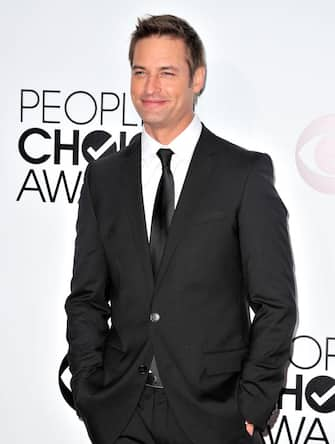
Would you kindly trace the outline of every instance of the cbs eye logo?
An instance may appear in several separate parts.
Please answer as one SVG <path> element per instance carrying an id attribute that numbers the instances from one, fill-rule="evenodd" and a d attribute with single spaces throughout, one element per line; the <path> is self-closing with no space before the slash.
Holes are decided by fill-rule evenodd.
<path id="1" fill-rule="evenodd" d="M 303 180 L 316 190 L 322 193 L 329 194 L 335 194 L 335 115 L 328 115 L 320 118 L 314 121 L 308 126 L 305 129 L 298 140 L 296 150 L 296 163 Z"/>

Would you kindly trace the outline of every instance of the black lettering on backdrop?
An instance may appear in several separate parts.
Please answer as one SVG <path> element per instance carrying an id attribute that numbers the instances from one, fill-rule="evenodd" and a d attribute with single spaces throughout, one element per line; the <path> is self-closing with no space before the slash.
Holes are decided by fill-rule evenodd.
<path id="1" fill-rule="evenodd" d="M 328 372 L 328 368 L 329 358 L 333 358 L 335 357 L 335 353 L 330 353 L 332 352 L 330 350 L 331 344 L 332 342 L 335 346 L 335 338 L 333 337 L 327 337 L 326 340 L 326 363 L 325 368 Z M 335 352 L 335 348 L 334 351 Z"/>
<path id="2" fill-rule="evenodd" d="M 86 135 L 80 144 L 80 133 L 77 129 L 72 132 L 72 140 L 67 140 L 68 143 L 64 143 L 62 136 L 61 130 L 57 129 L 54 132 L 54 142 L 53 163 L 56 165 L 63 163 L 64 156 L 63 152 L 67 151 L 71 153 L 71 165 L 79 165 L 79 160 L 80 148 L 84 159 L 90 162 L 104 155 L 121 150 L 125 149 L 127 145 L 127 134 L 124 130 L 119 133 L 119 141 L 117 138 L 118 134 L 113 140 L 110 133 L 101 130 L 93 131 Z M 31 164 L 41 164 L 46 162 L 53 156 L 50 154 L 34 155 L 34 146 L 30 144 L 28 148 L 27 147 L 29 137 L 37 135 L 49 140 L 53 137 L 46 131 L 39 128 L 33 128 L 24 131 L 20 137 L 18 145 L 19 152 L 22 158 L 27 162 Z"/>
<path id="3" fill-rule="evenodd" d="M 65 113 L 60 117 L 66 117 L 69 122 L 79 125 L 84 125 L 92 122 L 97 116 L 99 109 L 99 124 L 102 125 L 105 123 L 105 114 L 114 112 L 120 109 L 121 114 L 120 119 L 123 126 L 138 126 L 138 123 L 131 123 L 126 121 L 126 114 L 129 97 L 124 91 L 121 96 L 114 92 L 108 91 L 100 92 L 100 97 L 96 98 L 90 92 L 83 90 L 74 91 L 63 99 L 61 90 L 46 89 L 39 92 L 33 89 L 21 89 L 20 108 L 20 122 L 22 123 L 26 115 L 25 111 L 36 109 L 41 113 L 41 122 L 49 124 L 56 123 L 61 123 L 61 119 L 54 120 L 48 115 L 48 111 L 62 109 Z M 86 117 L 81 119 L 75 115 L 73 103 L 77 98 L 84 98 L 88 99 L 87 109 L 88 108 Z M 114 104 L 108 104 L 108 98 L 112 98 L 115 102 Z M 122 99 L 122 110 L 120 106 Z M 55 98 L 55 95 L 60 96 Z"/>
<path id="4" fill-rule="evenodd" d="M 325 431 L 319 418 L 315 418 L 315 419 L 310 429 L 304 442 L 304 444 L 308 444 L 310 442 L 308 441 L 313 441 L 324 442 L 325 444 L 329 444 L 329 442 Z M 314 432 L 318 433 L 318 437 L 314 435 Z"/>
<path id="5" fill-rule="evenodd" d="M 78 174 L 71 195 L 70 192 L 64 171 L 62 170 L 59 175 L 56 185 L 54 188 L 54 192 L 52 192 L 49 182 L 47 174 L 45 170 L 43 170 L 43 173 L 50 201 L 51 202 L 55 202 L 59 189 L 61 183 L 63 183 L 67 198 L 69 203 L 73 203 L 80 181 L 82 173 L 81 170 Z"/>
<path id="6" fill-rule="evenodd" d="M 335 411 L 335 380 L 332 376 L 322 375 L 314 376 L 310 381 L 304 376 L 297 373 L 295 387 L 286 387 L 281 389 L 278 401 L 278 408 L 283 409 L 283 400 L 294 397 L 295 401 L 295 410 L 300 411 L 304 408 L 303 401 L 306 401 L 310 408 L 320 413 L 329 413 Z"/>
<path id="7" fill-rule="evenodd" d="M 317 366 L 319 363 L 321 359 L 322 355 L 322 350 L 320 345 L 318 341 L 314 338 L 310 336 L 306 335 L 301 335 L 296 337 L 295 337 L 292 342 L 293 346 L 297 340 L 306 340 L 310 342 L 310 347 L 314 345 L 314 349 L 316 349 L 316 355 L 314 357 L 314 361 L 310 363 L 312 364 L 306 366 L 298 365 L 297 363 L 293 361 L 292 357 L 291 356 L 290 362 L 296 367 L 300 369 L 306 370 L 311 369 Z M 309 354 L 313 357 L 314 354 Z M 316 348 L 315 347 L 316 344 Z"/>
<path id="8" fill-rule="evenodd" d="M 307 344 L 309 352 L 304 354 L 304 357 L 309 357 L 311 362 L 307 365 L 296 362 L 298 358 L 293 359 L 292 356 L 290 360 L 291 364 L 297 368 L 304 370 L 309 370 L 314 368 L 319 365 L 322 359 L 322 365 L 324 362 L 324 368 L 327 372 L 329 370 L 330 358 L 335 358 L 335 337 L 326 337 L 324 344 L 320 343 L 317 339 L 311 336 L 307 335 L 301 335 L 294 338 L 292 342 L 293 346 L 304 341 L 307 350 Z"/>
<path id="9" fill-rule="evenodd" d="M 290 395 L 295 396 L 295 409 L 298 410 L 302 410 L 302 404 L 303 384 L 303 380 L 302 375 L 296 375 L 296 386 L 293 388 L 282 388 L 279 398 L 278 402 L 278 406 L 281 410 L 282 408 L 283 400 L 283 396 L 286 395 L 286 396 Z"/>
<path id="10" fill-rule="evenodd" d="M 79 163 L 79 131 L 74 129 L 73 134 L 73 138 L 72 143 L 61 143 L 60 139 L 61 137 L 61 131 L 59 130 L 55 130 L 55 156 L 54 160 L 55 164 L 59 165 L 61 163 L 61 159 L 60 155 L 61 151 L 71 151 L 72 153 L 72 164 L 74 165 L 78 165 Z"/>
<path id="11" fill-rule="evenodd" d="M 32 135 L 37 134 L 41 136 L 46 139 L 50 139 L 51 138 L 49 134 L 44 130 L 39 128 L 32 128 L 30 129 L 25 131 L 20 137 L 18 145 L 19 151 L 23 159 L 28 162 L 32 164 L 40 164 L 47 161 L 50 157 L 50 154 L 46 154 L 42 155 L 39 157 L 33 157 L 29 154 L 27 153 L 26 148 L 26 141 L 28 137 Z"/>
<path id="12" fill-rule="evenodd" d="M 267 428 L 268 436 L 270 444 L 311 444 L 316 441 L 320 443 L 330 444 L 328 439 L 327 434 L 319 418 L 315 418 L 309 429 L 306 423 L 306 417 L 301 417 L 298 429 L 295 434 L 292 432 L 292 428 L 288 420 L 287 416 L 283 415 L 275 436 L 274 433 L 269 427 Z"/>
<path id="13" fill-rule="evenodd" d="M 42 97 L 42 122 L 45 123 L 60 123 L 60 120 L 47 120 L 45 116 L 46 109 L 59 109 L 61 108 L 60 105 L 51 105 L 46 103 L 47 95 L 48 94 L 58 94 L 62 91 L 58 90 L 43 90 Z"/>
<path id="14" fill-rule="evenodd" d="M 20 122 L 23 122 L 23 110 L 26 109 L 31 109 L 36 108 L 39 104 L 40 100 L 39 95 L 36 90 L 30 89 L 21 89 L 20 100 Z M 36 100 L 33 104 L 26 105 L 24 99 L 29 95 L 33 95 Z"/>
<path id="15" fill-rule="evenodd" d="M 118 108 L 120 104 L 120 99 L 118 95 L 112 92 L 101 92 L 101 98 L 100 117 L 100 124 L 103 125 L 103 114 L 106 112 L 113 112 L 118 109 Z M 116 105 L 113 107 L 115 108 L 105 108 L 105 97 L 114 97 L 116 100 Z"/>
<path id="16" fill-rule="evenodd" d="M 126 101 L 126 95 L 127 94 L 123 93 L 123 98 L 122 115 L 122 122 L 123 126 L 137 126 L 137 124 L 135 123 L 126 123 L 125 120 L 126 107 L 125 109 Z"/>
<path id="17" fill-rule="evenodd" d="M 34 170 L 30 169 L 26 178 L 18 195 L 16 200 L 19 202 L 23 194 L 23 192 L 28 191 L 32 191 L 36 192 L 37 191 L 40 195 L 40 197 L 44 203 L 46 201 L 42 191 L 41 187 L 37 178 Z M 32 177 L 33 185 L 35 186 L 28 186 L 28 182 L 29 182 Z"/>
<path id="18" fill-rule="evenodd" d="M 23 184 L 19 193 L 16 200 L 20 201 L 22 197 L 24 192 L 38 192 L 40 198 L 45 204 L 46 200 L 42 190 L 42 186 L 45 185 L 46 191 L 48 195 L 49 202 L 55 202 L 58 195 L 60 191 L 61 183 L 63 185 L 68 203 L 73 203 L 78 190 L 78 188 L 82 174 L 81 170 L 77 175 L 72 191 L 71 192 L 65 175 L 64 170 L 61 170 L 56 181 L 56 185 L 52 188 L 46 170 L 42 169 L 43 178 L 38 179 L 36 172 L 32 169 L 30 169 Z"/>
<path id="19" fill-rule="evenodd" d="M 62 164 L 78 166 L 82 160 L 89 162 L 123 149 L 127 146 L 127 132 L 121 129 L 114 131 L 112 126 L 108 125 L 108 132 L 101 129 L 90 129 L 88 133 L 76 128 L 71 129 L 60 127 L 56 129 L 54 124 L 73 124 L 82 126 L 99 120 L 99 125 L 105 125 L 114 112 L 113 118 L 114 122 L 117 111 L 119 123 L 115 127 L 137 127 L 138 123 L 131 123 L 126 115 L 130 94 L 107 91 L 102 91 L 97 94 L 82 90 L 77 90 L 64 95 L 62 91 L 57 89 L 42 89 L 38 90 L 25 88 L 20 90 L 20 123 L 33 121 L 35 125 L 29 129 L 23 128 L 18 140 L 18 150 L 22 159 L 29 164 L 34 165 L 46 164 L 52 169 L 29 169 L 26 174 L 16 200 L 19 201 L 29 194 L 37 197 L 43 202 L 55 202 L 58 196 L 65 195 L 68 202 L 72 203 L 75 197 L 81 177 L 81 171 L 77 176 L 76 182 L 73 186 L 73 174 L 68 175 L 68 171 L 56 171 L 56 167 Z M 58 174 L 57 182 L 53 186 L 49 179 Z M 41 124 L 41 128 L 35 127 L 36 122 Z"/>
<path id="20" fill-rule="evenodd" d="M 67 117 L 71 122 L 80 125 L 84 125 L 89 123 L 93 121 L 97 113 L 97 104 L 95 98 L 89 93 L 85 91 L 75 91 L 68 96 L 65 102 L 64 110 Z M 69 109 L 68 110 L 70 100 L 74 97 L 80 94 L 85 95 L 90 98 L 90 102 L 93 106 L 93 108 L 92 115 L 86 120 L 82 121 L 76 120 L 72 117 L 70 116 Z"/>

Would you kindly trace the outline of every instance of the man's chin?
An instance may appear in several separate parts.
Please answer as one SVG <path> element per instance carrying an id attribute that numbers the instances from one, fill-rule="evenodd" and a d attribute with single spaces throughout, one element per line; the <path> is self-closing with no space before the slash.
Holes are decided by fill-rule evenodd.
<path id="1" fill-rule="evenodd" d="M 166 123 L 167 122 L 163 120 L 158 118 L 154 119 L 154 118 L 149 119 L 142 117 L 142 120 L 145 128 L 157 129 L 163 128 L 167 126 Z"/>

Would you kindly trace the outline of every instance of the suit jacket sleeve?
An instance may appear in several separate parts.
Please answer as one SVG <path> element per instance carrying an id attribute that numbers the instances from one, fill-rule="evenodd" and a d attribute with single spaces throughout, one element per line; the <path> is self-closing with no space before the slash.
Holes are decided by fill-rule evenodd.
<path id="1" fill-rule="evenodd" d="M 270 155 L 258 153 L 246 181 L 239 210 L 239 233 L 243 272 L 248 294 L 249 303 L 255 313 L 250 332 L 249 351 L 242 370 L 239 395 L 241 410 L 246 420 L 263 430 L 274 407 L 284 380 L 285 370 L 289 359 L 292 336 L 296 320 L 294 267 L 287 225 L 287 211 L 273 184 L 273 168 Z"/>
<path id="2" fill-rule="evenodd" d="M 90 190 L 90 178 L 91 164 L 89 164 L 85 172 L 84 182 L 81 190 L 76 228 L 76 233 L 73 273 L 71 284 L 71 292 L 65 303 L 65 308 L 67 315 L 67 330 L 66 335 L 69 345 L 68 357 L 73 381 L 77 375 L 86 374 L 98 367 L 103 365 L 103 348 L 105 339 L 108 332 L 108 319 L 110 315 L 110 308 L 107 296 L 109 284 L 106 259 L 99 232 L 98 225 L 92 202 Z"/>

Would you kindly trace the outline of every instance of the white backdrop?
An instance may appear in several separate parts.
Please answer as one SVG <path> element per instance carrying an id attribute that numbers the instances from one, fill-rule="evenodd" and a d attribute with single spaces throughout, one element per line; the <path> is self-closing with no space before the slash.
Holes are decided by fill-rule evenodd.
<path id="1" fill-rule="evenodd" d="M 119 147 L 120 134 L 128 141 L 139 129 L 140 122 L 131 105 L 128 93 L 129 69 L 127 58 L 129 38 L 138 17 L 148 13 L 172 13 L 186 18 L 198 31 L 207 49 L 208 71 L 207 87 L 199 102 L 197 111 L 204 123 L 216 133 L 247 148 L 269 153 L 274 161 L 277 188 L 289 211 L 289 222 L 295 261 L 300 318 L 295 341 L 295 348 L 286 386 L 291 391 L 284 395 L 279 418 L 265 442 L 269 444 L 292 444 L 335 443 L 335 380 L 334 281 L 335 247 L 334 243 L 335 195 L 335 26 L 335 3 L 331 0 L 284 0 L 280 2 L 215 0 L 185 2 L 152 0 L 112 2 L 103 0 L 95 2 L 85 0 L 27 1 L 12 0 L 2 5 L 0 22 L 1 68 L 1 170 L 0 181 L 2 197 L 1 253 L 1 325 L 1 441 L 13 444 L 90 443 L 83 424 L 61 398 L 57 383 L 57 368 L 67 348 L 65 337 L 66 320 L 64 305 L 70 286 L 77 206 L 81 180 L 86 163 L 82 148 L 92 144 L 92 131 L 104 131 L 94 146 L 98 149 L 106 136 Z M 78 136 L 78 144 L 70 150 L 58 144 L 73 144 Z M 105 110 L 101 126 L 101 94 Z M 70 197 L 66 197 L 65 181 Z"/>

